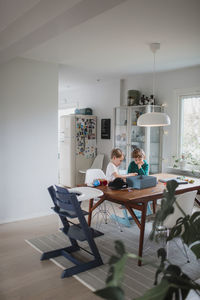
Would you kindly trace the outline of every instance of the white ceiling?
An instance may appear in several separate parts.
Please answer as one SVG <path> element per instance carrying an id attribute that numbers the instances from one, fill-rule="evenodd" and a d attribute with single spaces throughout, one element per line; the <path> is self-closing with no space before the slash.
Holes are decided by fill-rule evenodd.
<path id="1" fill-rule="evenodd" d="M 152 42 L 161 42 L 161 48 L 156 54 L 156 70 L 161 71 L 200 65 L 200 0 L 86 0 L 4 0 L 0 0 L 0 63 L 5 62 L 16 56 L 20 56 L 33 59 L 64 64 L 72 69 L 79 69 L 84 72 L 96 74 L 100 77 L 113 75 L 123 77 L 131 74 L 148 72 L 152 72 L 153 57 L 148 45 Z"/>

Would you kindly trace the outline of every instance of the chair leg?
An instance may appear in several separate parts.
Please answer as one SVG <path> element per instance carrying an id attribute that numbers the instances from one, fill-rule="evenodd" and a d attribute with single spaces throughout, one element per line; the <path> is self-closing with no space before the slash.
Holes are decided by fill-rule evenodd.
<path id="1" fill-rule="evenodd" d="M 107 214 L 106 201 L 103 201 L 105 202 L 101 204 L 105 207 L 104 208 L 105 222 L 106 225 L 107 223 Z"/>
<path id="2" fill-rule="evenodd" d="M 112 203 L 110 203 L 114 214 L 115 217 L 116 215 L 116 218 L 114 219 L 118 225 L 119 228 L 122 233 L 123 231 L 121 225 L 117 217 L 114 207 Z M 112 216 L 111 215 L 111 217 L 112 217 Z"/>
<path id="3" fill-rule="evenodd" d="M 106 225 L 107 223 L 107 212 L 106 207 L 103 202 L 100 206 L 99 213 L 101 213 L 102 216 L 105 223 Z"/>
<path id="4" fill-rule="evenodd" d="M 93 220 L 96 215 L 97 217 L 97 222 L 95 227 L 98 228 L 100 228 L 101 225 L 104 220 L 105 224 L 109 223 L 108 222 L 108 217 L 112 216 L 111 215 L 108 210 L 106 205 L 106 201 L 103 201 L 105 202 L 101 204 L 97 207 L 97 211 L 93 216 Z M 101 213 L 102 219 L 99 218 L 99 216 Z"/>
<path id="5" fill-rule="evenodd" d="M 112 219 L 116 220 L 120 223 L 127 227 L 131 227 L 131 225 L 130 220 L 134 220 L 133 219 L 130 215 L 129 217 L 126 209 L 122 209 L 124 217 L 120 217 L 116 215 L 117 214 L 112 215 Z M 147 207 L 147 215 L 151 215 L 152 214 L 151 205 L 150 207 L 150 202 L 148 202 Z M 141 219 L 141 212 L 137 210 L 134 210 L 135 213 L 138 218 Z"/>
<path id="6" fill-rule="evenodd" d="M 105 222 L 104 209 L 102 209 L 102 204 L 98 206 L 97 209 L 96 213 L 95 214 L 94 213 L 92 218 L 94 221 L 95 216 L 97 220 L 96 222 L 95 227 L 97 229 L 98 229 L 100 228 L 103 221 L 104 220 Z M 102 217 L 100 220 L 100 213 Z"/>
<path id="7" fill-rule="evenodd" d="M 110 204 L 114 214 L 112 215 L 111 215 L 106 206 L 106 201 L 105 201 L 97 208 L 100 210 L 93 215 L 93 219 L 96 215 L 97 217 L 97 222 L 95 227 L 97 228 L 97 225 L 99 229 L 102 223 L 102 221 L 103 219 L 104 220 L 106 225 L 108 221 L 108 217 L 112 218 L 115 221 L 119 228 L 121 232 L 123 231 L 122 228 L 121 224 L 122 224 L 127 227 L 130 227 L 131 225 L 129 219 L 132 219 L 132 217 L 129 217 L 126 209 L 123 209 L 123 211 L 124 217 L 120 217 L 116 215 L 116 212 L 112 203 L 108 203 Z M 102 220 L 101 219 L 99 222 L 99 214 L 103 215 L 102 216 Z M 99 227 L 98 225 L 99 223 Z"/>
<path id="8" fill-rule="evenodd" d="M 73 275 L 78 274 L 80 273 L 88 270 L 102 265 L 103 264 L 101 260 L 98 260 L 96 259 L 87 263 L 85 263 L 72 267 L 69 268 L 64 270 L 61 275 L 61 278 L 71 277 Z"/>
<path id="9" fill-rule="evenodd" d="M 128 214 L 126 209 L 123 209 L 123 214 L 126 222 L 126 226 L 129 227 L 131 226 L 129 219 Z"/>
<path id="10" fill-rule="evenodd" d="M 174 241 L 176 245 L 180 250 L 184 255 L 185 253 L 186 260 L 187 258 L 187 263 L 190 263 L 190 261 L 185 245 L 182 240 L 181 240 L 183 248 L 183 251 L 182 249 L 175 240 Z M 168 241 L 166 245 L 167 259 L 169 258 L 169 243 Z M 170 232 L 168 228 L 167 230 L 167 237 L 169 236 L 169 232 Z"/>
<path id="11" fill-rule="evenodd" d="M 97 229 L 97 225 L 98 226 L 98 229 L 100 226 L 100 223 L 99 218 L 100 212 L 96 212 L 98 213 L 96 214 L 97 216 L 97 220 L 96 227 Z M 98 225 L 98 223 L 99 225 L 99 227 Z"/>

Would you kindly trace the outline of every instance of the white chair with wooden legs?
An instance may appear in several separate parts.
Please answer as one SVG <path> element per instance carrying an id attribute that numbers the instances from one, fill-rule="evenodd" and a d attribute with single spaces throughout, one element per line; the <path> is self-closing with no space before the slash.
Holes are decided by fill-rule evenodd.
<path id="1" fill-rule="evenodd" d="M 90 186 L 92 185 L 94 180 L 99 179 L 105 179 L 106 181 L 106 177 L 104 173 L 101 169 L 88 169 L 86 172 L 85 180 L 85 184 L 89 185 Z M 96 225 L 99 227 L 100 227 L 102 222 L 101 219 L 99 222 L 99 215 L 101 214 L 106 224 L 107 224 L 108 218 L 109 217 L 110 219 L 111 215 L 106 205 L 106 199 L 102 204 L 97 207 L 97 211 L 95 214 L 94 212 L 93 219 L 96 215 L 97 217 L 97 221 Z M 114 210 L 114 206 L 111 202 L 109 203 L 112 209 L 114 214 L 116 215 L 115 208 Z M 121 232 L 122 230 L 120 223 L 116 220 L 115 222 L 118 226 L 120 230 Z M 100 199 L 99 198 L 97 198 L 93 200 L 96 202 Z"/>
<path id="2" fill-rule="evenodd" d="M 186 215 L 191 215 L 193 210 L 194 204 L 195 199 L 197 191 L 190 191 L 192 192 L 187 192 L 176 196 L 176 201 Z M 175 202 L 174 205 L 174 212 L 167 217 L 164 221 L 163 224 L 163 228 L 167 230 L 167 234 L 168 236 L 171 229 L 176 223 L 177 219 L 181 218 L 179 217 L 184 217 L 183 213 L 181 211 L 176 204 Z M 189 262 L 189 258 L 184 244 L 183 243 L 183 248 L 185 255 L 187 258 L 187 262 Z M 169 242 L 167 242 L 167 255 L 168 257 L 169 249 Z"/>

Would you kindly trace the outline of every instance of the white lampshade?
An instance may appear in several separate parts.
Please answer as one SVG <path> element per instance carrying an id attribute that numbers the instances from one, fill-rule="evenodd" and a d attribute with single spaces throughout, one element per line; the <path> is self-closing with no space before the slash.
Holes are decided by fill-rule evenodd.
<path id="1" fill-rule="evenodd" d="M 170 125 L 171 122 L 169 117 L 166 113 L 158 112 L 151 112 L 143 114 L 138 118 L 137 122 L 137 126 L 146 127 L 166 126 Z"/>

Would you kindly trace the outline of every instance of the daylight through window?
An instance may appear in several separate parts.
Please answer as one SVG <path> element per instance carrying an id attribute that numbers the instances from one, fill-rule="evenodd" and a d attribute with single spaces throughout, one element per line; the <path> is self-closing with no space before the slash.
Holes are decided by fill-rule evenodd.
<path id="1" fill-rule="evenodd" d="M 186 160 L 191 169 L 196 170 L 200 170 L 200 95 L 193 96 L 182 96 L 180 100 L 181 100 L 181 110 L 180 139 L 181 137 L 180 144 L 180 153 Z"/>

